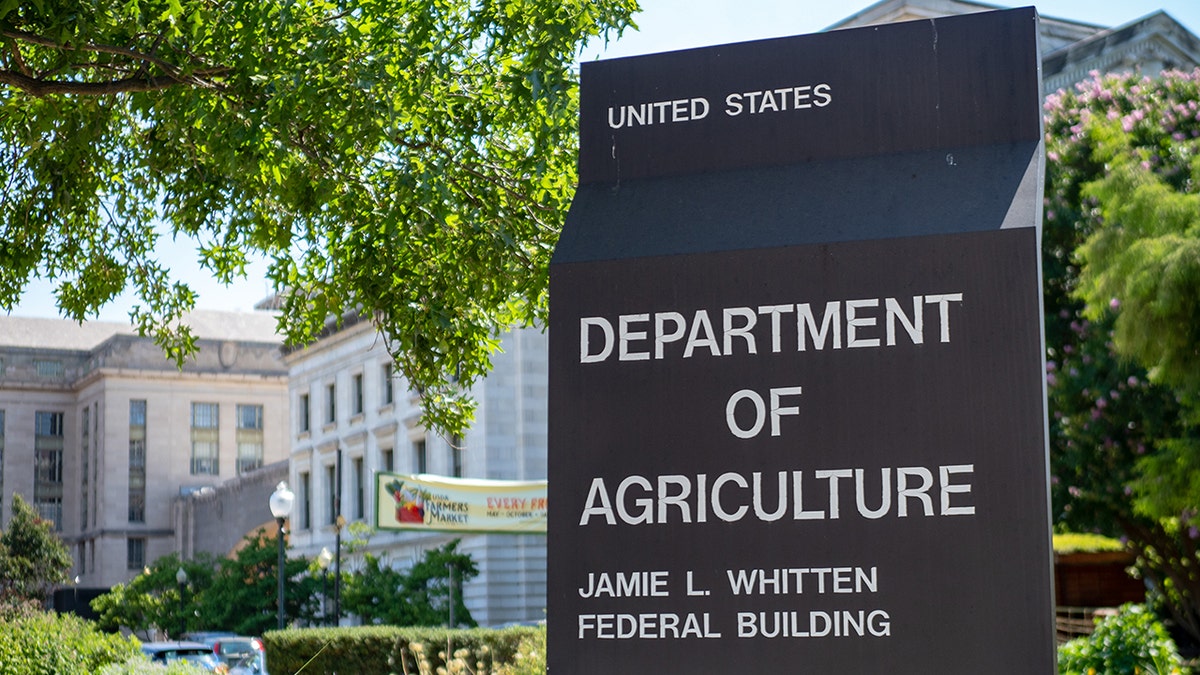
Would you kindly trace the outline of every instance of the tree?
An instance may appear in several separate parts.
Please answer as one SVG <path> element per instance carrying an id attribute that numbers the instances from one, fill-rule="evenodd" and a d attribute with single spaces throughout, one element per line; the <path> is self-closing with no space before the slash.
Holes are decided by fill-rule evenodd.
<path id="1" fill-rule="evenodd" d="M 262 529 L 244 539 L 243 544 L 232 557 L 219 559 L 202 553 L 184 562 L 174 552 L 160 558 L 127 584 L 120 584 L 92 601 L 92 607 L 100 615 L 99 624 L 108 631 L 125 627 L 145 635 L 154 627 L 175 635 L 181 625 L 189 631 L 222 630 L 257 636 L 277 626 L 277 545 Z M 320 582 L 305 574 L 310 562 L 302 558 L 287 558 L 285 565 L 285 612 L 289 620 L 311 620 L 315 613 Z M 176 573 L 181 566 L 187 574 L 188 580 L 181 606 Z"/>
<path id="2" fill-rule="evenodd" d="M 461 540 L 456 539 L 442 546 L 425 551 L 421 560 L 405 571 L 392 568 L 379 558 L 370 554 L 365 555 L 363 568 L 349 577 L 343 597 L 345 611 L 358 615 L 365 624 L 377 623 L 401 626 L 436 626 L 450 623 L 451 579 L 456 590 L 453 594 L 455 626 L 472 626 L 476 625 L 465 605 L 461 591 L 462 583 L 478 575 L 478 569 L 471 557 L 456 550 Z"/>
<path id="3" fill-rule="evenodd" d="M 243 635 L 258 635 L 277 627 L 277 609 L 278 551 L 276 541 L 262 529 L 246 538 L 233 557 L 222 560 L 210 586 L 201 593 L 198 610 L 198 623 L 208 629 L 230 630 Z M 285 560 L 285 582 L 284 611 L 288 621 L 311 622 L 316 615 L 319 597 L 320 580 L 307 574 L 311 562 L 307 559 L 290 557 Z"/>
<path id="4" fill-rule="evenodd" d="M 315 0 L 299 3 L 278 0 L 132 0 L 120 3 L 8 0 L 0 3 L 0 225 L 0 309 L 11 310 L 32 277 L 54 281 L 60 313 L 82 322 L 128 286 L 141 298 L 130 318 L 180 362 L 195 350 L 194 334 L 174 321 L 195 304 L 193 291 L 173 279 L 153 254 L 158 231 L 196 241 L 200 263 L 223 282 L 243 274 L 247 257 L 261 253 L 272 261 L 269 276 L 283 300 L 280 328 L 292 344 L 307 344 L 325 328 L 327 319 L 353 310 L 386 333 L 399 370 L 425 399 L 425 424 L 459 433 L 474 407 L 462 392 L 487 371 L 501 331 L 545 318 L 549 259 L 575 184 L 577 86 L 572 64 L 586 40 L 618 33 L 630 24 L 637 0 Z"/>
<path id="5" fill-rule="evenodd" d="M 1063 91 L 1047 99 L 1047 144 L 1046 205 L 1043 255 L 1051 426 L 1052 491 L 1059 524 L 1124 537 L 1139 556 L 1138 567 L 1176 623 L 1200 641 L 1200 561 L 1194 487 L 1200 479 L 1200 463 L 1195 458 L 1196 419 L 1186 379 L 1177 371 L 1183 351 L 1176 347 L 1196 333 L 1196 318 L 1180 312 L 1179 293 L 1188 285 L 1186 254 L 1171 264 L 1170 255 L 1188 250 L 1181 239 L 1196 186 L 1194 160 L 1200 129 L 1200 75 L 1171 72 L 1156 80 L 1135 75 L 1094 76 L 1071 91 Z M 1145 349 L 1151 342 L 1161 346 L 1160 353 Z"/>
<path id="6" fill-rule="evenodd" d="M 19 604 L 24 601 L 35 601 L 44 603 L 55 586 L 66 582 L 73 561 L 66 546 L 53 531 L 53 523 L 40 518 L 33 508 L 18 495 L 13 495 L 8 529 L 0 534 L 0 604 Z"/>
<path id="7" fill-rule="evenodd" d="M 92 600 L 91 606 L 99 616 L 98 622 L 103 629 L 112 631 L 124 627 L 146 636 L 154 628 L 166 630 L 169 634 L 176 635 L 180 626 L 190 630 L 198 630 L 213 627 L 200 624 L 199 608 L 202 604 L 204 590 L 211 586 L 217 563 L 212 556 L 201 553 L 184 562 L 175 552 L 156 559 L 145 571 L 124 584 L 117 584 L 108 592 Z M 180 589 L 175 576 L 181 567 L 186 572 L 188 579 L 181 607 Z"/>

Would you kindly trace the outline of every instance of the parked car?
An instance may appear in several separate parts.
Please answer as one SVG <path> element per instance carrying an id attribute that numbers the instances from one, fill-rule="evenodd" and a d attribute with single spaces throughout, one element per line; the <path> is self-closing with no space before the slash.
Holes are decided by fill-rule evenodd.
<path id="1" fill-rule="evenodd" d="M 221 635 L 203 640 L 207 644 L 211 646 L 212 653 L 229 668 L 230 673 L 266 674 L 264 647 L 260 639 L 256 637 L 229 635 Z"/>
<path id="2" fill-rule="evenodd" d="M 183 634 L 182 639 L 188 641 L 209 644 L 215 639 L 229 637 L 236 637 L 238 633 L 226 631 L 200 631 L 198 632 L 188 632 Z"/>
<path id="3" fill-rule="evenodd" d="M 142 644 L 141 651 L 153 662 L 165 664 L 176 661 L 180 661 L 199 666 L 211 672 L 218 673 L 226 673 L 229 669 L 216 658 L 211 647 L 205 644 L 197 642 L 148 642 Z"/>
<path id="4" fill-rule="evenodd" d="M 229 675 L 267 675 L 264 653 L 259 654 L 247 656 L 229 663 Z"/>

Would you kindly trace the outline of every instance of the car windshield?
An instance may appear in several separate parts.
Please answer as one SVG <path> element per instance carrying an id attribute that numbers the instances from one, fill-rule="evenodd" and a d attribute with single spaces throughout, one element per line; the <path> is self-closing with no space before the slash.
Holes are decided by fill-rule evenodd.
<path id="1" fill-rule="evenodd" d="M 176 659 L 187 663 L 199 665 L 209 669 L 215 669 L 219 664 L 215 657 L 210 653 L 185 653 L 177 655 Z"/>
<path id="2" fill-rule="evenodd" d="M 215 650 L 218 655 L 227 660 L 231 658 L 237 658 L 248 655 L 253 655 L 256 651 L 253 640 L 249 639 L 223 639 L 215 642 Z"/>

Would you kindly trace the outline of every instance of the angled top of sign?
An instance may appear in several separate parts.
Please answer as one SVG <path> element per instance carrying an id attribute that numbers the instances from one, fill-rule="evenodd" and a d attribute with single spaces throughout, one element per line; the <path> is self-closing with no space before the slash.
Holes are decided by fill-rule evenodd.
<path id="1" fill-rule="evenodd" d="M 580 167 L 580 184 L 597 183 L 806 162 L 1041 140 L 1040 117 L 1040 95 L 1034 8 L 958 16 L 586 63 L 582 64 Z"/>

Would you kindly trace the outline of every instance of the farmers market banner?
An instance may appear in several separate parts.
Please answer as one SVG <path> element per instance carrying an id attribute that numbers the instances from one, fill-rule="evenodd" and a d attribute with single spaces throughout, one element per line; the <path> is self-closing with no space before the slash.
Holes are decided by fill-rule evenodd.
<path id="1" fill-rule="evenodd" d="M 425 474 L 412 475 L 378 472 L 376 476 L 376 528 L 383 530 L 413 530 L 467 532 L 526 533 L 541 534 L 546 533 L 547 501 L 547 481 L 515 481 L 456 478 Z"/>

